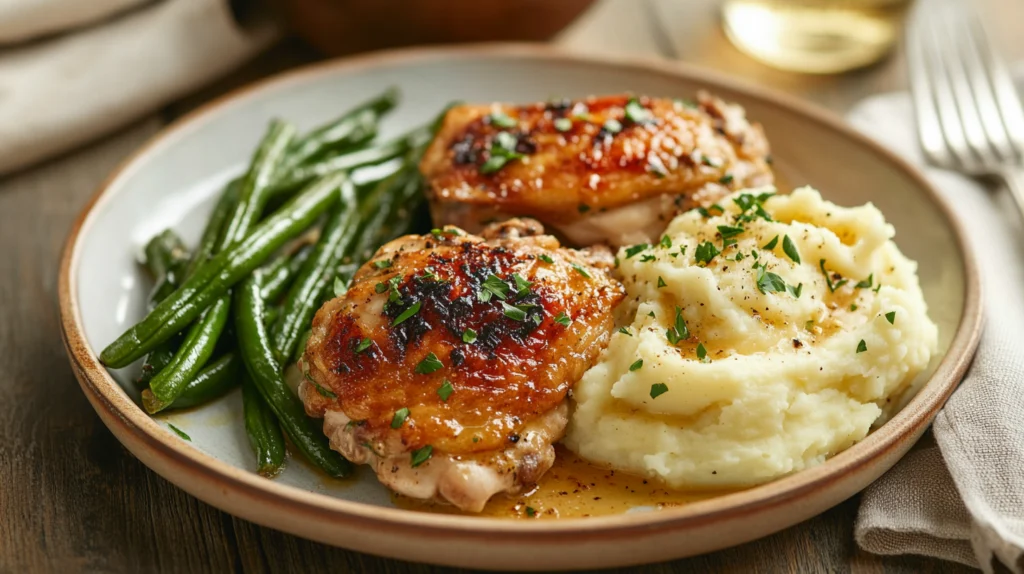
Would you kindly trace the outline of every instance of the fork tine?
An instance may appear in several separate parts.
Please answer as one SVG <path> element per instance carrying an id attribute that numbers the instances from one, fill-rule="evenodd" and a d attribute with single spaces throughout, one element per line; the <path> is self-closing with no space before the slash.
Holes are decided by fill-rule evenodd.
<path id="1" fill-rule="evenodd" d="M 934 10 L 924 10 L 920 13 L 922 23 L 922 45 L 932 94 L 934 98 L 944 140 L 950 152 L 965 169 L 974 169 L 976 163 L 962 128 L 962 123 L 958 111 L 950 80 L 946 73 L 941 55 L 944 51 L 942 39 L 935 18 Z M 932 8 L 937 7 L 934 2 Z"/>
<path id="2" fill-rule="evenodd" d="M 961 14 L 965 18 L 961 27 L 966 33 L 957 38 L 961 45 L 959 52 L 964 59 L 964 65 L 970 77 L 971 88 L 977 102 L 977 108 L 990 142 L 1003 160 L 1014 160 L 1017 154 L 1013 147 L 1000 115 L 995 96 L 983 58 L 976 27 L 971 24 L 971 16 Z M 985 36 L 981 36 L 982 42 Z"/>
<path id="3" fill-rule="evenodd" d="M 947 40 L 938 42 L 940 51 L 939 56 L 949 82 L 966 141 L 977 158 L 989 168 L 998 160 L 993 155 L 986 132 L 979 114 L 979 108 L 967 77 L 967 67 L 964 56 L 963 41 L 966 34 L 961 23 L 957 21 L 963 17 L 960 5 L 944 1 L 934 12 L 937 19 L 936 31 Z"/>
<path id="4" fill-rule="evenodd" d="M 1019 160 L 1024 154 L 1024 109 L 1015 87 L 1011 76 L 1001 58 L 989 41 L 983 25 L 975 11 L 969 10 L 967 24 L 971 32 L 972 40 L 978 46 L 990 84 L 995 93 L 995 97 L 1002 120 L 1009 138 L 1013 144 Z"/>
<path id="5" fill-rule="evenodd" d="M 907 27 L 907 44 L 908 73 L 920 144 L 924 153 L 930 161 L 939 165 L 946 165 L 953 159 L 947 147 L 941 130 L 939 116 L 931 92 L 931 85 L 925 60 L 924 40 L 923 36 L 924 2 L 919 2 L 915 8 Z"/>

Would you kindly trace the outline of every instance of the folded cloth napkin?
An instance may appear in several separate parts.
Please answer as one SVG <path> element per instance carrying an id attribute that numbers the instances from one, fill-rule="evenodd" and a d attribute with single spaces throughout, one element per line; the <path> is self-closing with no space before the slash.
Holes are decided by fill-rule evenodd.
<path id="1" fill-rule="evenodd" d="M 72 148 L 121 126 L 226 73 L 274 41 L 277 33 L 270 22 L 257 23 L 241 28 L 234 20 L 227 0 L 162 0 L 151 2 L 133 0 L 0 0 L 0 41 L 55 32 L 57 26 L 91 25 L 0 50 L 0 175 Z M 57 18 L 39 5 L 58 7 L 63 3 L 78 6 L 73 17 Z"/>
<path id="2" fill-rule="evenodd" d="M 937 446 L 915 450 L 864 492 L 855 528 L 856 541 L 865 551 L 880 554 L 921 554 L 955 561 L 992 572 L 997 561 L 1018 574 L 1024 574 L 1024 345 L 1024 297 L 1020 296 L 1024 278 L 1024 224 L 1006 194 L 995 191 L 959 174 L 925 167 L 925 174 L 955 209 L 966 229 L 973 256 L 978 260 L 982 279 L 986 323 L 977 356 L 960 386 L 936 418 L 932 429 Z M 910 98 L 905 94 L 888 94 L 867 99 L 853 110 L 849 118 L 852 124 L 917 164 L 925 164 L 918 147 Z"/>

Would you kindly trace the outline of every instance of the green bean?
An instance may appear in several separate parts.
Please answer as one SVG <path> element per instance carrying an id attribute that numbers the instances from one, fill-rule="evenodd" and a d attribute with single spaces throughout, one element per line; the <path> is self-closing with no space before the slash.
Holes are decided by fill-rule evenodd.
<path id="1" fill-rule="evenodd" d="M 115 368 L 126 366 L 171 337 L 196 318 L 210 305 L 236 283 L 249 274 L 285 243 L 305 230 L 326 210 L 337 201 L 339 186 L 348 179 L 344 173 L 338 173 L 318 180 L 261 223 L 242 241 L 219 253 L 201 266 L 173 293 L 158 305 L 141 321 L 130 328 L 102 351 L 100 358 L 105 365 Z"/>
<path id="2" fill-rule="evenodd" d="M 261 292 L 265 301 L 270 302 L 278 301 L 296 277 L 304 264 L 310 257 L 314 246 L 306 244 L 294 253 L 282 253 L 278 259 L 267 264 L 263 269 L 264 281 Z"/>
<path id="3" fill-rule="evenodd" d="M 172 404 L 188 384 L 213 355 L 217 341 L 227 322 L 231 305 L 219 299 L 201 316 L 200 320 L 192 325 L 170 363 L 150 380 L 151 401 L 142 403 L 146 410 L 153 414 Z"/>
<path id="4" fill-rule="evenodd" d="M 241 188 L 242 180 L 241 178 L 230 181 L 226 186 L 216 204 L 208 220 L 201 237 L 194 251 L 188 268 L 187 275 L 194 273 L 199 266 L 207 262 L 217 251 L 229 219 L 235 210 Z"/>
<path id="5" fill-rule="evenodd" d="M 242 362 L 237 353 L 229 352 L 217 359 L 207 364 L 203 369 L 185 388 L 169 409 L 180 409 L 189 408 L 205 404 L 225 394 L 238 385 L 240 375 L 244 372 Z M 147 389 L 143 394 L 144 399 L 152 392 Z"/>
<path id="6" fill-rule="evenodd" d="M 335 120 L 315 129 L 299 138 L 291 147 L 284 167 L 288 171 L 313 159 L 324 156 L 334 150 L 349 148 L 370 141 L 376 134 L 377 123 L 380 117 L 392 109 L 398 103 L 399 93 L 396 88 L 390 88 L 382 94 L 351 109 Z"/>
<path id="7" fill-rule="evenodd" d="M 180 282 L 192 274 L 199 265 L 206 262 L 215 250 L 224 226 L 234 207 L 237 198 L 241 179 L 229 183 L 221 194 L 207 223 L 200 240 L 184 271 L 180 273 L 175 273 L 175 279 Z M 141 386 L 148 386 L 149 382 L 172 361 L 181 343 L 181 337 L 173 336 L 156 347 L 148 354 L 143 362 L 139 376 L 135 382 Z M 155 305 L 171 294 L 174 290 L 161 287 L 160 291 L 154 291 L 151 301 Z M 178 287 L 177 282 L 173 287 Z"/>
<path id="8" fill-rule="evenodd" d="M 249 169 L 241 181 L 238 202 L 217 245 L 217 252 L 221 251 L 244 238 L 259 219 L 269 196 L 267 192 L 295 135 L 296 131 L 293 125 L 277 120 L 273 120 L 251 161 Z"/>
<path id="9" fill-rule="evenodd" d="M 171 404 L 197 374 L 213 353 L 230 313 L 230 296 L 226 294 L 210 306 L 190 328 L 172 361 L 150 381 L 151 400 L 143 406 L 151 413 L 155 413 Z M 239 185 L 239 198 L 214 249 L 219 252 L 247 235 L 262 213 L 268 197 L 266 190 L 295 134 L 294 126 L 274 119 L 254 155 L 249 169 Z"/>
<path id="10" fill-rule="evenodd" d="M 330 173 L 340 171 L 345 171 L 382 163 L 404 155 L 412 146 L 408 135 L 376 147 L 372 147 L 337 156 L 318 162 L 298 167 L 283 176 L 273 184 L 271 191 L 272 194 L 284 193 L 301 186 L 317 178 Z"/>
<path id="11" fill-rule="evenodd" d="M 326 437 L 317 423 L 306 416 L 302 403 L 285 383 L 280 366 L 273 352 L 267 330 L 262 320 L 264 305 L 260 290 L 261 273 L 255 272 L 234 289 L 234 318 L 240 351 L 249 374 L 260 394 L 277 417 L 283 429 L 294 446 L 309 460 L 334 477 L 347 476 L 352 470 L 351 464 L 330 448 Z"/>
<path id="12" fill-rule="evenodd" d="M 154 288 L 151 293 L 150 300 L 153 305 L 168 295 L 173 290 L 181 272 L 188 261 L 189 255 L 183 242 L 172 230 L 167 229 L 150 239 L 144 249 L 146 265 L 154 279 Z"/>
<path id="13" fill-rule="evenodd" d="M 276 416 L 264 400 L 248 375 L 244 374 L 242 378 L 242 390 L 244 421 L 246 432 L 257 461 L 257 473 L 269 479 L 279 473 L 284 463 L 285 451 L 285 442 Z"/>
<path id="14" fill-rule="evenodd" d="M 348 246 L 354 242 L 359 229 L 358 219 L 360 212 L 356 203 L 354 185 L 349 180 L 342 185 L 341 200 L 334 208 L 309 259 L 304 265 L 290 288 L 282 306 L 282 310 L 271 331 L 275 355 L 282 364 L 293 354 L 303 331 L 307 327 L 318 307 L 321 295 L 330 284 L 334 275 L 334 269 Z"/>

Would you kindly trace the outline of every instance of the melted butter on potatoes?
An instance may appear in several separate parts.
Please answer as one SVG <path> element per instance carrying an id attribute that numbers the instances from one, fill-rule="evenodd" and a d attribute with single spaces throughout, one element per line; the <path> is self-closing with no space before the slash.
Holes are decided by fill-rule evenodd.
<path id="1" fill-rule="evenodd" d="M 903 256 L 891 240 L 895 231 L 873 205 L 845 209 L 823 200 L 817 191 L 804 187 L 787 196 L 771 196 L 758 190 L 732 195 L 707 213 L 689 212 L 674 219 L 660 244 L 619 250 L 619 276 L 627 290 L 627 301 L 618 309 L 619 330 L 597 364 L 585 374 L 574 390 L 576 405 L 565 443 L 584 458 L 613 467 L 659 477 L 675 488 L 751 486 L 819 463 L 862 439 L 877 420 L 888 413 L 937 349 L 937 328 L 928 317 L 913 261 Z"/>

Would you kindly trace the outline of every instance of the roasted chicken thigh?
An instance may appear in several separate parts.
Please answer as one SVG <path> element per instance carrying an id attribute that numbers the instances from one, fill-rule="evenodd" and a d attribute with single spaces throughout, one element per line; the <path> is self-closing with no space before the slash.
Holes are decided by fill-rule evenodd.
<path id="1" fill-rule="evenodd" d="M 743 108 L 701 92 L 693 105 L 673 100 L 622 95 L 519 106 L 501 104 L 456 106 L 447 113 L 441 128 L 422 159 L 421 170 L 427 181 L 433 219 L 476 232 L 489 222 L 519 216 L 534 217 L 578 246 L 606 242 L 616 246 L 655 240 L 677 212 L 713 202 L 734 190 L 772 183 L 768 143 L 760 125 L 747 122 Z"/>
<path id="2" fill-rule="evenodd" d="M 494 493 L 515 491 L 534 482 L 554 463 L 553 443 L 561 438 L 568 420 L 567 392 L 593 363 L 608 340 L 613 323 L 612 309 L 624 297 L 622 288 L 602 270 L 611 260 L 606 250 L 578 251 L 561 248 L 556 238 L 539 234 L 541 225 L 529 220 L 512 220 L 486 228 L 484 237 L 476 237 L 451 226 L 424 236 L 404 236 L 385 245 L 357 273 L 347 293 L 325 304 L 317 313 L 301 367 L 308 373 L 299 390 L 309 415 L 322 418 L 333 448 L 354 462 L 372 464 L 380 480 L 395 491 L 414 497 L 444 499 L 465 510 L 479 511 Z"/>

